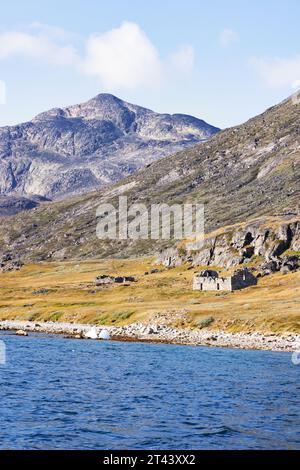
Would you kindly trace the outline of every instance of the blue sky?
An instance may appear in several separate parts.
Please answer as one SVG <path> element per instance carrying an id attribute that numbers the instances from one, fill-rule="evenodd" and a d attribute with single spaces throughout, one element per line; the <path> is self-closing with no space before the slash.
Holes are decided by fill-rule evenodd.
<path id="1" fill-rule="evenodd" d="M 171 0 L 142 2 L 135 0 L 50 0 L 39 1 L 33 0 L 11 0 L 1 3 L 0 28 L 0 103 L 5 83 L 5 102 L 0 105 L 0 125 L 12 124 L 28 120 L 38 113 L 48 109 L 82 102 L 101 92 L 110 92 L 128 101 L 162 112 L 192 114 L 220 127 L 235 125 L 246 120 L 290 95 L 300 83 L 300 48 L 299 33 L 300 2 L 296 0 L 279 1 L 275 0 L 211 0 Z"/>

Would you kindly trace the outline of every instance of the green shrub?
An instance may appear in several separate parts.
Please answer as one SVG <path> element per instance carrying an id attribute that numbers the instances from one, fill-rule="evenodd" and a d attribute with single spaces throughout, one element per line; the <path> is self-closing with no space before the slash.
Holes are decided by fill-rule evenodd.
<path id="1" fill-rule="evenodd" d="M 211 316 L 200 320 L 199 319 L 198 326 L 200 329 L 205 328 L 209 326 L 216 320 L 213 319 L 215 318 Z"/>
<path id="2" fill-rule="evenodd" d="M 59 321 L 59 320 L 63 314 L 63 312 L 57 311 L 58 312 L 54 312 L 48 317 L 48 321 Z"/>

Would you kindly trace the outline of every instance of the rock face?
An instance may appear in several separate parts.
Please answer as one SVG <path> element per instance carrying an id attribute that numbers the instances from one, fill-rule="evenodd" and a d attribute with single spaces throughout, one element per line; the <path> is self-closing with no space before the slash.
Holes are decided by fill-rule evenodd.
<path id="1" fill-rule="evenodd" d="M 202 247 L 198 250 L 190 249 L 189 242 L 181 254 L 176 248 L 172 248 L 172 258 L 170 258 L 170 248 L 164 251 L 156 258 L 159 263 L 165 264 L 172 260 L 169 266 L 174 267 L 184 262 L 190 262 L 194 266 L 216 266 L 228 269 L 238 265 L 246 265 L 250 263 L 260 269 L 263 274 L 269 274 L 280 270 L 286 273 L 298 270 L 300 263 L 300 217 L 287 217 L 283 218 L 262 218 L 246 224 L 239 224 L 229 227 L 207 236 Z M 204 271 L 202 277 L 216 277 L 217 272 L 210 269 Z"/>
<path id="2" fill-rule="evenodd" d="M 207 238 L 204 247 L 197 253 L 193 253 L 193 265 L 219 266 L 229 268 L 238 264 L 246 263 L 260 258 L 271 266 L 270 271 L 278 271 L 283 264 L 289 265 L 293 269 L 296 265 L 295 255 L 290 257 L 284 254 L 290 252 L 300 252 L 300 223 L 298 219 L 291 222 L 277 225 L 276 221 L 269 221 L 260 220 L 241 226 L 232 227 L 222 233 Z"/>
<path id="3" fill-rule="evenodd" d="M 0 195 L 10 195 L 32 199 L 34 195 L 51 199 L 58 198 L 90 191 L 119 180 L 156 159 L 170 154 L 205 140 L 219 130 L 199 119 L 186 115 L 177 114 L 173 115 L 159 114 L 152 111 L 123 101 L 109 94 L 101 94 L 87 102 L 62 109 L 58 108 L 42 113 L 29 122 L 11 127 L 0 128 Z M 22 208 L 29 208 L 23 204 Z"/>

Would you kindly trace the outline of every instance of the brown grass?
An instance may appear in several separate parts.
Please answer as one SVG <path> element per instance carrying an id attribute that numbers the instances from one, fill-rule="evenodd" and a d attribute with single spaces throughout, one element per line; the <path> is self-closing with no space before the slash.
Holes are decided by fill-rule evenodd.
<path id="1" fill-rule="evenodd" d="M 20 271 L 0 274 L 0 319 L 22 319 L 38 321 L 45 320 L 121 325 L 136 321 L 148 321 L 153 315 L 166 314 L 174 325 L 194 328 L 205 327 L 211 329 L 223 328 L 228 331 L 294 332 L 300 332 L 300 272 L 286 275 L 277 274 L 260 279 L 257 286 L 233 293 L 211 292 L 193 292 L 191 288 L 194 271 L 185 266 L 145 276 L 144 272 L 154 268 L 152 258 L 146 259 L 112 260 L 48 263 L 43 263 L 25 266 Z M 139 281 L 128 286 L 114 285 L 103 287 L 95 287 L 93 281 L 96 276 L 105 273 L 116 275 L 135 275 Z M 38 291 L 48 288 L 48 292 Z M 214 321 L 206 321 L 212 317 Z"/>

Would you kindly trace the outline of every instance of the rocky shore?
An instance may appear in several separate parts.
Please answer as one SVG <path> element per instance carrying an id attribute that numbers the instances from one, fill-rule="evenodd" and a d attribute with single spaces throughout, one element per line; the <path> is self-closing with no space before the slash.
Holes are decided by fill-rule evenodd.
<path id="1" fill-rule="evenodd" d="M 134 341 L 163 342 L 172 344 L 195 345 L 249 349 L 280 351 L 291 352 L 300 350 L 300 335 L 295 334 L 275 335 L 277 334 L 246 333 L 231 333 L 220 331 L 178 329 L 165 325 L 135 323 L 125 326 L 118 327 L 110 326 L 96 327 L 86 324 L 78 324 L 54 322 L 38 322 L 8 320 L 4 321 L 0 321 L 0 330 L 12 330 L 20 333 L 36 332 L 52 334 L 61 334 L 76 338 L 84 338 L 92 327 L 97 331 L 98 337 L 102 335 L 104 331 L 109 333 L 111 340 Z"/>

